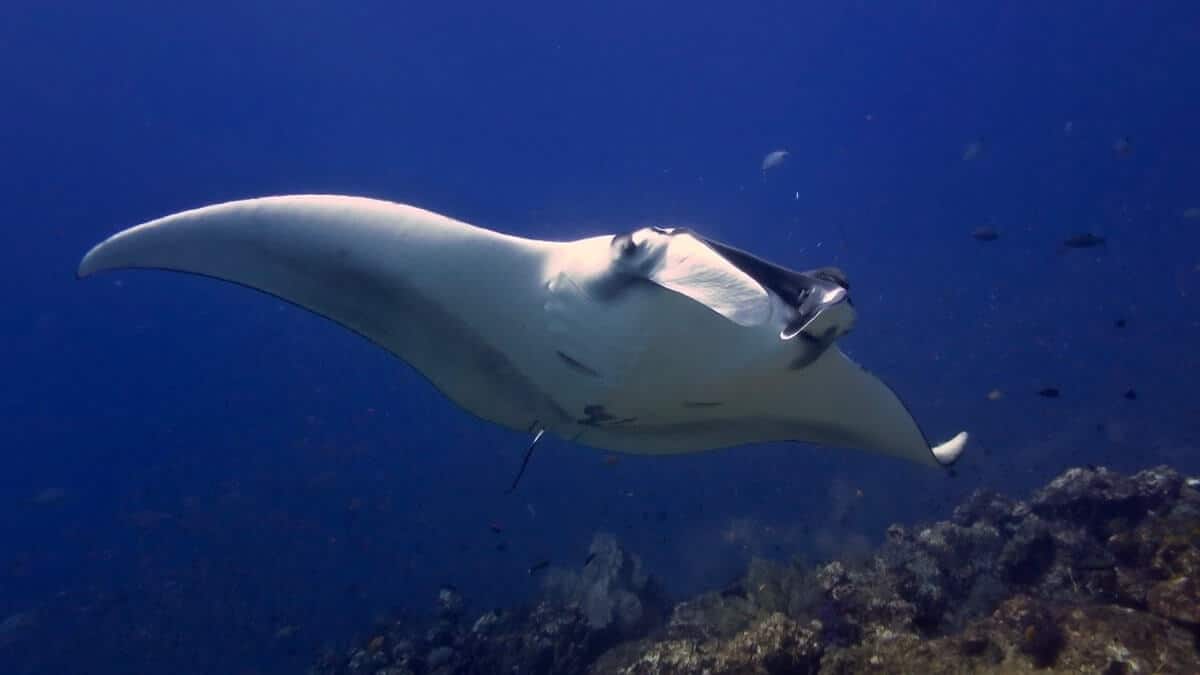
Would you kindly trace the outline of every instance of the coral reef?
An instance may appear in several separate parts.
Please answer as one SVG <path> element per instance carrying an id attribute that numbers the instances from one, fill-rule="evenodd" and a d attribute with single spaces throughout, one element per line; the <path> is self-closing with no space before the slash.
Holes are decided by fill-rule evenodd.
<path id="1" fill-rule="evenodd" d="M 1072 468 L 1022 502 L 981 489 L 956 508 L 950 520 L 911 528 L 893 524 L 876 554 L 858 562 L 833 561 L 813 568 L 754 559 L 743 578 L 730 586 L 670 606 L 638 557 L 622 549 L 612 535 L 597 535 L 582 571 L 553 570 L 546 576 L 544 597 L 532 607 L 505 612 L 487 612 L 470 622 L 462 622 L 463 600 L 453 588 L 440 591 L 436 615 L 422 633 L 397 624 L 340 656 L 331 656 L 312 668 L 313 675 L 411 675 L 489 673 L 628 675 L 906 672 L 935 673 L 1091 672 L 1108 673 L 1200 673 L 1200 496 L 1193 483 L 1165 466 L 1127 476 L 1102 468 Z"/>

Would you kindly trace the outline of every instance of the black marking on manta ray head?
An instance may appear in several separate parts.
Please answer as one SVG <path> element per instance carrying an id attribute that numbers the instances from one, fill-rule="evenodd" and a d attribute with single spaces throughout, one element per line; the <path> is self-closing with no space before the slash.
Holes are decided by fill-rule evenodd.
<path id="1" fill-rule="evenodd" d="M 561 351 L 556 351 L 556 353 L 564 363 L 577 372 L 593 377 L 599 378 L 600 374 L 596 370 L 569 356 Z"/>
<path id="2" fill-rule="evenodd" d="M 692 401 L 684 400 L 681 405 L 685 408 L 707 408 L 722 406 L 724 403 L 720 401 Z"/>

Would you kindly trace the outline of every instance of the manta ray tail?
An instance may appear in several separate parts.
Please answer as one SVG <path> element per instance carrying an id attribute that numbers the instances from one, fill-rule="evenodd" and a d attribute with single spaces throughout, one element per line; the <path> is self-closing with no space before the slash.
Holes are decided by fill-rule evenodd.
<path id="1" fill-rule="evenodd" d="M 533 439 L 526 450 L 519 470 L 506 494 L 510 494 L 514 492 L 529 463 L 533 452 L 536 446 L 543 436 L 545 429 L 538 429 Z"/>

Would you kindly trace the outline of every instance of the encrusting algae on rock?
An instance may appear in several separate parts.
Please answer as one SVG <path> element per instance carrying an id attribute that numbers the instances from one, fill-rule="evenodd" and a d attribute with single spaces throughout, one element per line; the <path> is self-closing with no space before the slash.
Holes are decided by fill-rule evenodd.
<path id="1" fill-rule="evenodd" d="M 1069 470 L 1022 502 L 980 489 L 955 510 L 950 520 L 910 529 L 896 524 L 887 529 L 886 541 L 867 561 L 835 561 L 813 568 L 755 560 L 738 583 L 670 606 L 635 554 L 624 551 L 610 535 L 599 535 L 591 547 L 603 569 L 551 575 L 546 598 L 531 608 L 486 613 L 470 622 L 440 618 L 436 638 L 397 625 L 344 656 L 330 655 L 310 671 L 315 675 L 450 675 L 503 673 L 617 675 L 848 673 L 1198 673 L 1200 663 L 1200 492 L 1175 471 L 1161 466 L 1129 476 L 1091 467 Z"/>

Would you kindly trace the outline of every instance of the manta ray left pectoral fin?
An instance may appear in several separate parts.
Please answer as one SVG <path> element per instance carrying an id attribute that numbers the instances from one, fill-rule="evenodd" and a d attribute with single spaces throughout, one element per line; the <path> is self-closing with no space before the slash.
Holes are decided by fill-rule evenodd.
<path id="1" fill-rule="evenodd" d="M 506 494 L 512 494 L 515 490 L 527 467 L 536 446 L 543 436 L 545 430 L 535 423 L 534 428 L 537 429 L 534 437 L 525 451 L 519 470 L 513 481 Z"/>
<path id="2" fill-rule="evenodd" d="M 771 310 L 770 298 L 766 290 L 755 280 L 701 240 L 688 233 L 673 233 L 661 262 L 649 276 L 649 280 L 665 288 L 685 296 L 705 306 L 741 326 L 754 326 L 762 324 L 769 318 Z"/>

